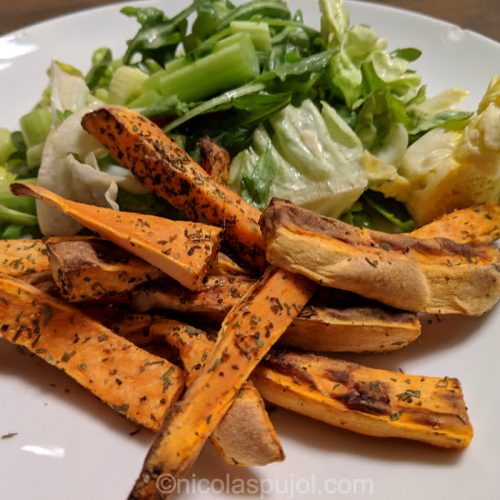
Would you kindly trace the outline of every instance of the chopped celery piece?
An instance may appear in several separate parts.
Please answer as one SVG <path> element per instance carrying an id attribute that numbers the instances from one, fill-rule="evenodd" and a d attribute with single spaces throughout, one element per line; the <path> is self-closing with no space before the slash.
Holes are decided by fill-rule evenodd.
<path id="1" fill-rule="evenodd" d="M 184 57 L 179 57 L 181 58 L 174 59 L 167 63 L 164 68 L 166 73 L 170 73 L 189 65 L 190 61 Z"/>
<path id="2" fill-rule="evenodd" d="M 196 61 L 185 67 L 170 74 L 164 75 L 160 83 L 161 93 L 166 96 L 177 95 L 178 99 L 184 102 L 193 102 L 202 100 L 230 89 L 238 87 L 254 79 L 259 73 L 259 65 L 258 58 L 249 36 L 240 38 L 237 43 L 232 44 Z"/>
<path id="3" fill-rule="evenodd" d="M 244 48 L 248 50 L 248 47 L 253 46 L 253 44 L 249 33 L 243 32 L 238 32 L 240 33 L 233 34 L 218 41 L 214 44 L 213 49 L 213 53 L 223 49 L 236 44 L 242 44 Z"/>
<path id="4" fill-rule="evenodd" d="M 101 88 L 97 88 L 95 92 L 95 97 L 100 100 L 104 102 L 109 102 L 109 92 L 107 89 Z"/>
<path id="5" fill-rule="evenodd" d="M 249 21 L 234 21 L 230 23 L 230 29 L 233 34 L 244 32 L 248 33 L 250 35 L 252 42 L 257 50 L 268 52 L 272 50 L 272 42 L 269 27 L 266 23 Z"/>
<path id="6" fill-rule="evenodd" d="M 159 93 L 151 90 L 149 90 L 142 94 L 136 99 L 128 103 L 128 107 L 136 109 L 149 107 L 155 104 L 163 98 Z"/>
<path id="7" fill-rule="evenodd" d="M 166 72 L 162 70 L 155 73 L 149 77 L 143 82 L 142 87 L 142 92 L 145 93 L 151 92 L 160 93 L 160 83 L 161 79 L 165 76 Z"/>
<path id="8" fill-rule="evenodd" d="M 32 226 L 37 224 L 37 220 L 36 216 L 29 214 L 24 213 L 13 209 L 8 208 L 0 204 L 0 223 L 9 223 Z"/>
<path id="9" fill-rule="evenodd" d="M 148 59 L 142 63 L 142 67 L 146 69 L 150 75 L 163 70 L 163 67 L 159 64 L 153 59 Z"/>
<path id="10" fill-rule="evenodd" d="M 39 166 L 41 162 L 45 142 L 29 147 L 26 153 L 26 158 L 27 164 L 30 169 Z"/>
<path id="11" fill-rule="evenodd" d="M 9 185 L 15 179 L 15 175 L 8 172 L 4 169 L 0 168 L 0 204 L 7 208 L 34 215 L 36 214 L 35 200 L 32 198 L 24 196 L 15 196 L 10 192 Z M 30 179 L 23 179 L 23 182 L 34 184 L 36 184 L 36 178 L 32 178 Z"/>
<path id="12" fill-rule="evenodd" d="M 51 129 L 52 119 L 51 109 L 47 108 L 37 108 L 21 117 L 20 122 L 21 131 L 25 142 L 28 148 L 44 142 Z"/>
<path id="13" fill-rule="evenodd" d="M 125 104 L 138 97 L 141 93 L 143 83 L 147 80 L 148 76 L 139 69 L 127 66 L 120 66 L 114 73 L 109 86 L 109 99 L 112 104 Z"/>
<path id="14" fill-rule="evenodd" d="M 28 197 L 16 197 L 10 194 L 10 192 L 4 194 L 3 189 L 0 189 L 0 205 L 7 208 L 28 214 L 36 215 L 36 208 L 35 199 Z"/>
<path id="15" fill-rule="evenodd" d="M 8 129 L 4 128 L 0 128 L 0 165 L 4 165 L 7 161 L 10 155 L 15 152 L 16 149 L 12 143 L 11 138 L 11 133 Z"/>
<path id="16" fill-rule="evenodd" d="M 146 80 L 144 82 L 142 86 L 142 91 L 145 92 L 152 91 L 156 92 L 160 92 L 160 82 L 162 78 L 166 75 L 174 72 L 187 66 L 192 63 L 184 57 L 180 57 L 169 62 L 165 66 L 165 68 L 158 71 L 153 74 Z"/>
<path id="17" fill-rule="evenodd" d="M 25 229 L 23 225 L 17 224 L 10 224 L 3 228 L 0 234 L 0 238 L 3 239 L 20 239 L 23 235 L 23 233 Z"/>

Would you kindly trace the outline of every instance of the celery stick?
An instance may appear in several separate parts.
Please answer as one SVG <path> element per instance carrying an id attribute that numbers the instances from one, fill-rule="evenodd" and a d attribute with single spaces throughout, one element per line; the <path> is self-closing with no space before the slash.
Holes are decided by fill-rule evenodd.
<path id="1" fill-rule="evenodd" d="M 144 81 L 142 85 L 142 89 L 141 89 L 143 93 L 153 92 L 158 93 L 160 92 L 160 81 L 166 74 L 165 70 L 161 70 L 148 77 L 148 79 Z"/>
<path id="2" fill-rule="evenodd" d="M 178 99 L 184 102 L 193 102 L 203 100 L 213 95 L 239 86 L 255 78 L 259 73 L 259 64 L 257 55 L 249 37 L 245 43 L 243 37 L 236 42 L 196 61 L 185 67 L 170 74 L 164 75 L 160 82 L 160 90 L 163 95 L 177 95 Z"/>
<path id="3" fill-rule="evenodd" d="M 101 88 L 97 88 L 95 91 L 95 97 L 99 100 L 105 102 L 109 102 L 109 92 L 107 89 Z"/>
<path id="4" fill-rule="evenodd" d="M 28 214 L 15 210 L 6 207 L 0 204 L 0 223 L 10 223 L 24 225 L 32 226 L 37 224 L 37 217 L 33 215 Z"/>
<path id="5" fill-rule="evenodd" d="M 34 199 L 29 197 L 23 197 L 4 196 L 0 188 L 0 205 L 10 209 L 25 213 L 27 214 L 36 215 L 36 204 Z"/>
<path id="6" fill-rule="evenodd" d="M 182 68 L 191 64 L 191 62 L 184 57 L 181 57 L 168 62 L 163 69 L 154 73 L 148 79 L 143 82 L 142 87 L 142 91 L 145 93 L 151 91 L 159 93 L 160 91 L 160 82 L 162 78 L 166 75 L 174 72 Z"/>
<path id="7" fill-rule="evenodd" d="M 272 47 L 271 37 L 268 24 L 262 22 L 244 21 L 234 21 L 230 23 L 230 29 L 233 34 L 244 32 L 249 34 L 254 45 L 257 50 L 268 52 L 271 51 Z"/>
<path id="8" fill-rule="evenodd" d="M 24 196 L 14 196 L 10 191 L 9 186 L 11 181 L 14 176 L 11 173 L 9 176 L 1 180 L 0 185 L 0 204 L 7 208 L 34 215 L 36 214 L 35 200 L 33 198 Z M 36 177 L 31 179 L 23 179 L 23 181 L 32 184 L 36 184 Z M 0 180 L 2 177 L 0 171 Z"/>
<path id="9" fill-rule="evenodd" d="M 242 44 L 244 50 L 252 50 L 248 48 L 253 44 L 249 33 L 243 32 L 238 32 L 240 33 L 233 34 L 218 41 L 214 44 L 213 49 L 213 53 L 223 49 L 236 44 Z"/>
<path id="10" fill-rule="evenodd" d="M 7 227 L 3 228 L 0 234 L 0 238 L 5 239 L 20 239 L 23 235 L 24 230 L 24 226 L 23 225 L 15 224 L 9 224 Z"/>
<path id="11" fill-rule="evenodd" d="M 109 99 L 112 104 L 125 104 L 131 100 L 139 96 L 141 93 L 143 83 L 148 79 L 147 75 L 139 69 L 127 66 L 120 66 L 114 73 L 109 86 Z"/>
<path id="12" fill-rule="evenodd" d="M 11 133 L 8 129 L 4 128 L 0 128 L 0 165 L 4 165 L 7 161 L 9 157 L 15 150 L 15 148 L 11 140 Z"/>
<path id="13" fill-rule="evenodd" d="M 190 63 L 191 62 L 184 57 L 180 57 L 170 61 L 166 64 L 164 68 L 166 73 L 171 73 L 177 70 L 189 65 Z"/>
<path id="14" fill-rule="evenodd" d="M 155 91 L 149 90 L 140 95 L 138 98 L 128 103 L 128 107 L 135 109 L 145 108 L 153 105 L 159 101 L 164 97 Z"/>
<path id="15" fill-rule="evenodd" d="M 32 147 L 44 142 L 51 128 L 52 118 L 51 110 L 48 108 L 37 108 L 21 117 L 20 122 L 21 131 L 25 142 L 28 148 Z"/>

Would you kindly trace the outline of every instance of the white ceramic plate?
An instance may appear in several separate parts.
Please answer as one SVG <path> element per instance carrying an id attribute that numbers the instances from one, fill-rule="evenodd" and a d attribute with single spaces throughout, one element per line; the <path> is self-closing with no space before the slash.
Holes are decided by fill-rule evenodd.
<path id="1" fill-rule="evenodd" d="M 497 384 L 500 379 L 500 335 L 500 308 L 479 319 L 450 318 L 425 325 L 421 339 L 401 352 L 383 356 L 350 356 L 355 360 L 372 366 L 434 376 L 457 376 L 461 381 L 476 435 L 465 452 L 444 451 L 409 441 L 368 438 L 334 428 L 282 410 L 273 411 L 273 418 L 287 454 L 286 462 L 258 469 L 248 469 L 225 466 L 207 446 L 188 478 L 196 493 L 186 494 L 182 498 L 232 498 L 307 499 L 332 497 L 389 499 L 496 499 L 500 498 L 500 477 L 498 470 L 500 443 L 500 398 Z M 139 471 L 152 437 L 146 430 L 130 437 L 135 426 L 113 412 L 54 368 L 19 351 L 2 341 L 0 345 L 0 435 L 17 432 L 13 438 L 0 441 L 0 499 L 5 500 L 122 500 L 126 497 Z M 119 14 L 117 5 L 64 17 L 24 29 L 0 39 L 0 126 L 16 127 L 18 118 L 36 102 L 46 84 L 45 72 L 52 58 L 69 62 L 86 70 L 94 47 L 109 46 L 119 55 L 136 29 L 135 22 Z M 423 49 L 423 56 L 416 66 L 428 84 L 431 94 L 452 86 L 464 87 L 472 92 L 467 104 L 471 109 L 477 103 L 492 75 L 500 72 L 500 45 L 481 36 L 424 16 L 371 4 L 352 2 L 348 4 L 353 22 L 368 23 L 389 39 L 391 48 L 413 46 Z M 308 22 L 318 26 L 316 1 L 290 1 L 292 7 L 301 7 Z M 165 1 L 154 3 L 166 9 L 180 9 L 185 1 Z"/>

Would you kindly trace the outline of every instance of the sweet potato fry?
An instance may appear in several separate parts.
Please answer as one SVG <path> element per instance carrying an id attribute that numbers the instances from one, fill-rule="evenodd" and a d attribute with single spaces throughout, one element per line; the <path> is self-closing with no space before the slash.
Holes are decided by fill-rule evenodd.
<path id="1" fill-rule="evenodd" d="M 210 436 L 211 443 L 221 457 L 229 464 L 244 466 L 262 466 L 284 459 L 284 454 L 281 444 L 267 413 L 262 398 L 251 382 L 245 382 L 228 411 Z M 150 329 L 151 340 L 162 340 L 177 348 L 181 360 L 186 371 L 186 382 L 189 386 L 195 379 L 203 368 L 208 357 L 214 348 L 215 342 L 210 340 L 205 333 L 190 326 L 173 320 L 163 320 L 155 323 Z"/>
<path id="2" fill-rule="evenodd" d="M 271 352 L 255 370 L 252 379 L 265 399 L 275 404 L 333 425 L 370 436 L 407 438 L 446 448 L 465 448 L 473 437 L 459 381 L 453 378 L 439 378 L 410 375 L 365 367 L 354 363 L 310 354 L 285 353 Z"/>
<path id="3" fill-rule="evenodd" d="M 304 278 L 276 269 L 269 269 L 232 310 L 223 323 L 216 346 L 200 374 L 188 388 L 183 399 L 174 406 L 167 416 L 161 430 L 147 456 L 141 473 L 130 495 L 130 499 L 147 499 L 160 498 L 155 486 L 156 479 L 163 473 L 171 474 L 175 478 L 182 476 L 195 461 L 204 443 L 215 429 L 230 407 L 234 398 L 257 364 L 300 312 L 314 292 L 314 286 Z"/>
<path id="4" fill-rule="evenodd" d="M 48 242 L 71 241 L 82 241 L 88 239 L 88 237 L 82 236 L 70 237 L 51 237 L 44 239 L 37 239 L 29 240 L 25 239 L 17 240 L 0 240 L 0 273 L 12 277 L 21 277 L 29 274 L 46 272 L 50 270 L 50 266 L 47 254 L 46 245 Z"/>
<path id="5" fill-rule="evenodd" d="M 52 273 L 54 280 L 60 289 L 61 295 L 71 302 L 95 300 L 107 295 L 118 294 L 130 291 L 138 285 L 164 276 L 163 272 L 143 260 L 104 240 L 94 239 L 47 242 L 47 250 Z"/>
<path id="6" fill-rule="evenodd" d="M 7 341 L 22 346 L 51 364 L 62 370 L 81 385 L 89 390 L 116 411 L 141 425 L 157 431 L 169 408 L 181 393 L 184 385 L 182 370 L 166 360 L 150 354 L 91 319 L 72 307 L 47 295 L 23 281 L 0 275 L 0 332 Z"/>
<path id="7" fill-rule="evenodd" d="M 412 232 L 411 236 L 423 239 L 434 238 L 447 238 L 462 244 L 483 242 L 490 243 L 500 238 L 500 204 L 490 203 L 485 203 L 477 206 L 455 211 L 449 214 L 444 215 L 436 220 L 417 229 Z"/>
<path id="8" fill-rule="evenodd" d="M 133 307 L 139 311 L 144 312 L 156 309 L 162 309 L 196 316 L 217 323 L 221 323 L 231 309 L 255 283 L 255 279 L 233 276 L 208 276 L 203 288 L 195 292 L 184 289 L 171 280 L 163 280 L 146 287 L 140 287 L 131 294 Z"/>
<path id="9" fill-rule="evenodd" d="M 20 183 L 12 183 L 11 190 L 14 194 L 31 196 L 44 201 L 54 208 L 72 217 L 86 227 L 96 232 L 101 236 L 157 267 L 189 289 L 199 288 L 218 250 L 221 229 L 204 224 L 169 220 L 165 218 L 128 213 L 74 202 L 63 198 L 41 187 Z"/>
<path id="10" fill-rule="evenodd" d="M 273 200 L 263 214 L 261 223 L 266 244 L 266 252 L 269 262 L 292 272 L 301 273 L 319 284 L 350 291 L 400 309 L 426 313 L 479 315 L 492 308 L 500 298 L 500 251 L 493 246 L 484 244 L 462 245 L 447 239 L 421 239 L 399 234 L 390 234 L 353 227 L 338 220 L 324 217 L 281 200 Z"/>
<path id="11" fill-rule="evenodd" d="M 131 312 L 128 308 L 118 305 L 103 305 L 100 303 L 83 303 L 77 305 L 78 309 L 86 316 L 100 323 L 118 335 L 132 340 L 134 344 L 141 346 L 146 345 L 151 342 L 149 332 L 149 328 L 160 318 L 154 315 Z M 139 337 L 144 337 L 144 341 L 138 341 Z"/>
<path id="12" fill-rule="evenodd" d="M 109 149 L 114 158 L 132 171 L 137 178 L 147 187 L 154 191 L 156 195 L 168 201 L 174 207 L 184 212 L 190 220 L 205 221 L 224 228 L 224 236 L 239 258 L 251 266 L 263 270 L 266 265 L 262 238 L 258 222 L 260 211 L 245 202 L 235 193 L 225 186 L 214 181 L 204 169 L 173 141 L 164 134 L 160 128 L 133 110 L 115 106 L 108 106 L 86 114 L 82 121 L 83 128 Z"/>
<path id="13" fill-rule="evenodd" d="M 356 297 L 341 299 L 331 296 L 330 290 L 325 289 L 322 297 L 314 297 L 279 340 L 281 344 L 305 350 L 332 352 L 386 352 L 401 349 L 420 336 L 421 326 L 416 314 L 394 310 L 373 302 Z M 221 322 L 230 310 L 253 284 L 253 280 L 236 276 L 220 277 L 210 276 L 203 289 L 196 292 L 187 291 L 173 282 L 163 282 L 139 288 L 132 293 L 133 306 L 140 311 L 163 309 L 197 316 L 205 321 Z M 327 304 L 338 304 L 333 308 Z"/>
<path id="14" fill-rule="evenodd" d="M 0 274 L 16 277 L 20 277 L 24 275 L 46 271 L 50 268 L 46 252 L 45 243 L 41 240 L 0 240 Z"/>
<path id="15" fill-rule="evenodd" d="M 52 296 L 56 298 L 60 298 L 60 291 L 58 287 L 54 281 L 51 271 L 42 271 L 44 272 L 33 273 L 24 275 L 18 278 L 19 279 L 33 286 L 44 293 Z"/>
<path id="16" fill-rule="evenodd" d="M 223 148 L 219 146 L 207 137 L 202 137 L 198 142 L 201 157 L 200 164 L 203 168 L 215 182 L 225 185 L 228 183 L 229 171 L 231 160 L 229 153 Z"/>
<path id="17" fill-rule="evenodd" d="M 420 336 L 421 330 L 420 322 L 415 314 L 391 309 L 376 304 L 357 307 L 337 308 L 324 306 L 313 302 L 305 307 L 300 315 L 290 326 L 280 340 L 281 345 L 292 347 L 307 351 L 326 352 L 381 353 L 399 350 L 410 344 Z"/>

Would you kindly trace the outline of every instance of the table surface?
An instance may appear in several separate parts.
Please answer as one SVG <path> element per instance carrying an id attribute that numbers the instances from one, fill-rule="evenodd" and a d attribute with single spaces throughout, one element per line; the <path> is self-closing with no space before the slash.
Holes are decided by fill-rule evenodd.
<path id="1" fill-rule="evenodd" d="M 454 23 L 464 28 L 471 29 L 496 40 L 500 42 L 500 15 L 499 0 L 385 0 L 377 2 L 416 11 Z M 111 0 L 104 1 L 96 0 L 19 0 L 13 1 L 1 0 L 0 5 L 0 35 L 24 26 L 63 14 L 83 9 L 118 2 Z M 137 0 L 131 0 L 130 4 L 140 4 Z"/>

